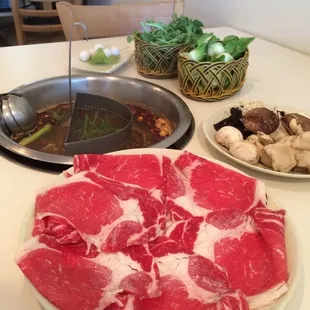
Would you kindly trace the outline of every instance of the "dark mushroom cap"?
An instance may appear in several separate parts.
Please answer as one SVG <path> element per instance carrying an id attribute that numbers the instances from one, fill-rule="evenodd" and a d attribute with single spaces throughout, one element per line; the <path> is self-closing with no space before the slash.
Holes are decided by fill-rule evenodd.
<path id="1" fill-rule="evenodd" d="M 301 115 L 297 113 L 289 113 L 291 114 L 287 114 L 282 117 L 282 122 L 286 125 L 285 128 L 290 130 L 289 125 L 292 119 L 296 119 L 297 125 L 301 125 L 303 131 L 310 131 L 310 118 L 307 117 L 303 115 Z"/>
<path id="2" fill-rule="evenodd" d="M 244 125 L 246 129 L 254 133 L 261 132 L 265 133 L 266 134 L 270 134 L 272 133 L 279 127 L 280 121 L 279 117 L 272 111 L 266 108 L 256 108 L 247 112 L 244 117 L 243 120 Z"/>

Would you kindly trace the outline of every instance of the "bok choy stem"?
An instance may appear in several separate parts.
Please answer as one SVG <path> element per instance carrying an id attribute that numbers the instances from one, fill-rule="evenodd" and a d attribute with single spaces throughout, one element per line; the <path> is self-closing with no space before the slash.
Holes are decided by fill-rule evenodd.
<path id="1" fill-rule="evenodd" d="M 36 132 L 29 136 L 22 139 L 19 143 L 19 145 L 24 146 L 26 146 L 31 143 L 35 141 L 45 134 L 51 131 L 52 131 L 53 127 L 50 123 L 47 123 L 46 125 Z"/>

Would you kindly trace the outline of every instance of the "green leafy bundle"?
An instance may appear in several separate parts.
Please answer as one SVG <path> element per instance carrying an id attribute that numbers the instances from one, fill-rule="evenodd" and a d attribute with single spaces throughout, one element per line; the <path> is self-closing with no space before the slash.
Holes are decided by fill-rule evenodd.
<path id="1" fill-rule="evenodd" d="M 132 35 L 127 38 L 128 42 L 130 42 L 136 38 L 140 39 L 148 43 L 161 46 L 168 45 L 193 44 L 203 33 L 202 28 L 204 25 L 198 20 L 193 20 L 188 17 L 182 15 L 178 16 L 175 14 L 172 21 L 168 25 L 160 22 L 149 20 L 145 23 L 141 22 L 144 32 L 135 31 Z"/>
<path id="2" fill-rule="evenodd" d="M 193 50 L 188 53 L 183 53 L 183 55 L 189 59 L 200 62 L 204 61 L 217 62 L 227 62 L 241 58 L 244 54 L 248 46 L 256 37 L 246 37 L 240 38 L 236 36 L 232 35 L 226 36 L 222 41 L 216 36 L 212 33 L 206 33 L 199 37 L 196 42 L 196 46 Z"/>
<path id="3" fill-rule="evenodd" d="M 120 56 L 115 56 L 113 55 L 108 57 L 100 47 L 91 58 L 89 61 L 90 64 L 97 65 L 111 64 L 111 65 L 116 63 L 120 60 Z"/>

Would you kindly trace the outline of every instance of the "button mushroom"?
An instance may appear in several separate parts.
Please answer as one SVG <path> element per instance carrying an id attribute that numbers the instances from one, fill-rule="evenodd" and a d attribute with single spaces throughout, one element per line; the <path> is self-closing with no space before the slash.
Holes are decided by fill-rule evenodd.
<path id="1" fill-rule="evenodd" d="M 261 132 L 265 133 L 266 134 L 270 134 L 276 130 L 278 128 L 280 121 L 279 117 L 272 111 L 266 108 L 260 107 L 262 108 L 255 108 L 249 111 L 244 115 L 243 120 L 244 125 L 246 129 L 254 133 Z"/>
<path id="2" fill-rule="evenodd" d="M 258 152 L 258 151 L 255 145 L 247 141 L 240 141 L 232 144 L 229 150 L 229 153 L 236 158 L 237 158 L 247 163 L 252 164 L 256 164 L 258 163 L 260 158 Z"/>
<path id="3" fill-rule="evenodd" d="M 223 146 L 229 149 L 233 143 L 238 142 L 243 140 L 243 136 L 241 132 L 237 129 L 231 126 L 225 126 L 218 130 L 215 137 L 215 138 L 217 142 L 218 143 Z"/>
<path id="4" fill-rule="evenodd" d="M 291 147 L 289 143 L 283 142 L 278 142 L 274 144 L 270 144 L 264 147 L 264 150 L 266 153 L 270 158 L 272 162 L 272 166 L 273 170 L 281 172 L 289 172 L 295 167 L 297 163 L 295 157 L 295 152 L 293 148 Z"/>

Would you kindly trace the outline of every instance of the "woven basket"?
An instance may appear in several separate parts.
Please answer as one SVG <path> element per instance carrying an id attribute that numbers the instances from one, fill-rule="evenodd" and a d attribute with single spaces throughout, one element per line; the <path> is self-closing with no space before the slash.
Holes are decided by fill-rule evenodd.
<path id="1" fill-rule="evenodd" d="M 169 45 L 159 46 L 147 43 L 145 41 L 135 38 L 135 58 L 137 70 L 139 74 L 143 76 L 148 78 L 161 79 L 165 79 L 177 77 L 177 67 L 178 55 L 180 51 L 184 49 L 184 45 Z"/>
<path id="2" fill-rule="evenodd" d="M 242 87 L 245 81 L 248 65 L 249 53 L 247 50 L 242 58 L 225 63 L 226 62 L 198 62 L 187 59 L 180 54 L 178 60 L 178 74 L 179 84 L 182 94 L 187 97 L 199 101 L 207 101 L 209 102 L 222 100 L 231 96 L 238 92 Z"/>

